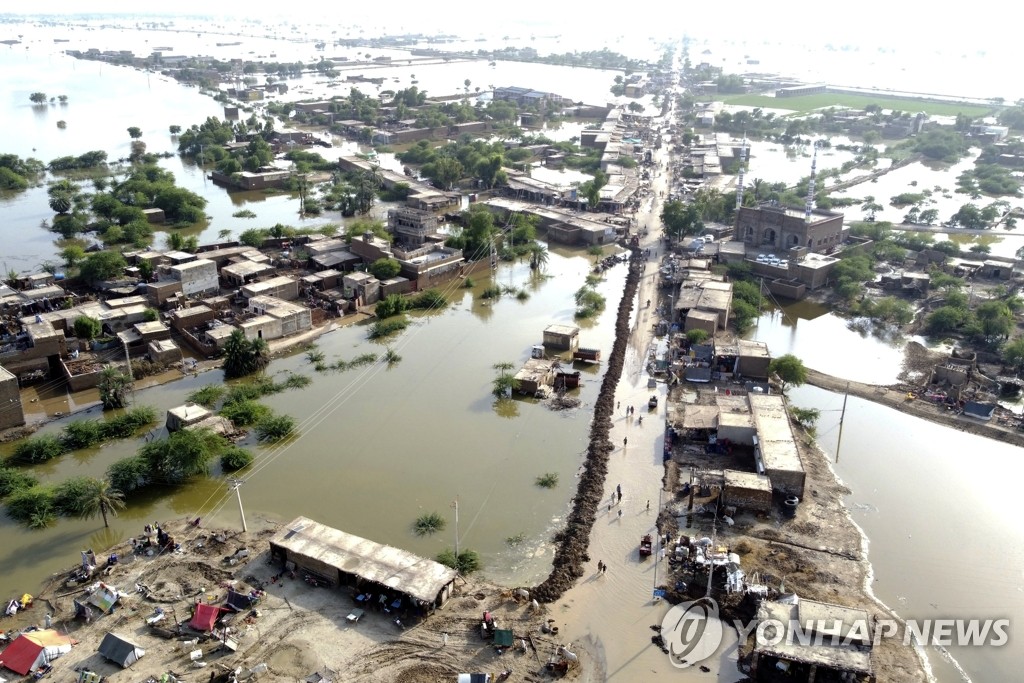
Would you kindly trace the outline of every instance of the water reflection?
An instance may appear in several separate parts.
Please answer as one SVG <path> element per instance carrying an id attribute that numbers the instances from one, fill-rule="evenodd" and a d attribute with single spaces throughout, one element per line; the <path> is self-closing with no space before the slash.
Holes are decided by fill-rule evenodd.
<path id="1" fill-rule="evenodd" d="M 502 398 L 493 401 L 492 406 L 495 414 L 506 419 L 513 419 L 520 416 L 518 401 L 513 398 Z"/>
<path id="2" fill-rule="evenodd" d="M 878 384 L 892 384 L 902 369 L 904 339 L 885 334 L 868 334 L 860 323 L 849 321 L 831 312 L 823 305 L 805 300 L 785 305 L 761 315 L 754 328 L 746 334 L 746 338 L 766 343 L 773 358 L 789 353 L 798 356 L 807 367 L 846 379 Z"/>

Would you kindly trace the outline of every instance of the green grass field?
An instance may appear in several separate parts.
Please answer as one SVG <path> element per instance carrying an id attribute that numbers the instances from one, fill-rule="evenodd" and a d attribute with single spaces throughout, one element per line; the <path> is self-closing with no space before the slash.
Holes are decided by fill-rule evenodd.
<path id="1" fill-rule="evenodd" d="M 760 107 L 767 109 L 784 109 L 802 113 L 832 106 L 840 106 L 861 109 L 870 104 L 876 104 L 885 109 L 914 112 L 922 111 L 930 115 L 951 116 L 961 113 L 975 118 L 987 115 L 996 111 L 997 107 L 971 104 L 931 102 L 913 99 L 881 96 L 838 93 L 822 93 L 794 97 L 778 98 L 753 94 L 724 95 L 721 99 L 727 104 L 743 106 Z"/>

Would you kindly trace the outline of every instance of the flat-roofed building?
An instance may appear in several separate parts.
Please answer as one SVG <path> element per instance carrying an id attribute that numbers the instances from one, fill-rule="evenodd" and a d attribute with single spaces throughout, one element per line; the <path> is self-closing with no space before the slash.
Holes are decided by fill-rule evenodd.
<path id="1" fill-rule="evenodd" d="M 574 351 L 579 347 L 579 327 L 574 325 L 552 324 L 543 330 L 543 345 L 559 350 Z"/>
<path id="2" fill-rule="evenodd" d="M 198 259 L 192 261 L 171 266 L 169 270 L 171 279 L 181 283 L 182 294 L 186 296 L 200 296 L 220 292 L 219 280 L 216 263 L 207 259 Z"/>
<path id="3" fill-rule="evenodd" d="M 269 296 L 250 297 L 247 306 L 248 312 L 258 317 L 244 321 L 239 325 L 248 340 L 260 338 L 270 341 L 278 338 L 288 336 L 311 329 L 312 325 L 310 308 Z"/>
<path id="4" fill-rule="evenodd" d="M 240 291 L 242 297 L 248 300 L 254 297 L 269 296 L 284 300 L 293 300 L 299 297 L 299 281 L 295 278 L 288 276 L 278 276 L 267 280 L 251 283 L 242 287 Z"/>
<path id="5" fill-rule="evenodd" d="M 222 267 L 220 272 L 223 279 L 226 284 L 233 287 L 240 287 L 253 281 L 259 277 L 274 272 L 275 268 L 269 264 L 246 260 L 242 260 L 234 263 L 230 263 Z"/>
<path id="6" fill-rule="evenodd" d="M 0 366 L 0 430 L 25 425 L 23 407 L 20 397 L 19 383 L 17 377 L 6 369 Z"/>
<path id="7" fill-rule="evenodd" d="M 752 393 L 748 397 L 757 433 L 757 442 L 755 454 L 759 472 L 766 474 L 771 481 L 772 489 L 786 495 L 804 496 L 805 474 L 783 396 Z"/>

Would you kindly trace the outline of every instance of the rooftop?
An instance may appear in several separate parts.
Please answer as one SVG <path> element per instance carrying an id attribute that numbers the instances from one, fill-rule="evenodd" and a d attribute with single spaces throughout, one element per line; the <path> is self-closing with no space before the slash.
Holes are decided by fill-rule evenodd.
<path id="1" fill-rule="evenodd" d="M 796 445 L 786 408 L 784 398 L 780 395 L 768 395 L 752 393 L 748 397 L 754 418 L 762 459 L 767 470 L 802 472 L 803 468 Z"/>
<path id="2" fill-rule="evenodd" d="M 782 624 L 787 632 L 777 644 L 769 644 L 776 640 L 775 634 L 764 634 L 771 639 L 764 639 L 758 634 L 754 651 L 789 661 L 822 666 L 836 670 L 870 674 L 872 670 L 870 647 L 856 644 L 861 641 L 861 634 L 853 629 L 865 629 L 864 637 L 869 644 L 871 640 L 871 620 L 865 610 L 800 599 L 797 605 L 766 601 L 762 602 L 757 613 L 758 621 L 775 620 Z M 824 631 L 819 638 L 801 639 L 801 633 L 814 632 L 814 624 L 821 624 L 823 628 L 831 629 L 838 625 L 837 635 Z"/>
<path id="3" fill-rule="evenodd" d="M 199 259 L 189 262 L 171 266 L 171 271 L 184 272 L 195 269 L 207 268 L 211 267 L 216 268 L 215 262 L 207 259 Z"/>
<path id="4" fill-rule="evenodd" d="M 289 552 L 313 559 L 344 572 L 402 592 L 425 602 L 434 602 L 444 587 L 456 579 L 455 570 L 404 550 L 388 546 L 334 529 L 304 517 L 298 517 L 269 539 L 270 544 L 285 549 Z"/>

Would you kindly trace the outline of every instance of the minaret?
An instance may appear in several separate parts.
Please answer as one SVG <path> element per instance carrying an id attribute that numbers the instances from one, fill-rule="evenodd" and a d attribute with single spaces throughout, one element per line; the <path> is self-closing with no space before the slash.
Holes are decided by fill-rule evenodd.
<path id="1" fill-rule="evenodd" d="M 744 175 L 746 162 L 747 148 L 747 142 L 744 134 L 743 140 L 740 152 L 739 168 L 737 184 L 736 203 L 736 210 L 738 212 L 743 203 L 744 183 Z"/>
<path id="2" fill-rule="evenodd" d="M 817 147 L 815 143 L 810 178 L 808 188 L 808 192 L 805 205 L 805 221 L 809 223 L 814 206 L 816 170 L 816 161 Z"/>

